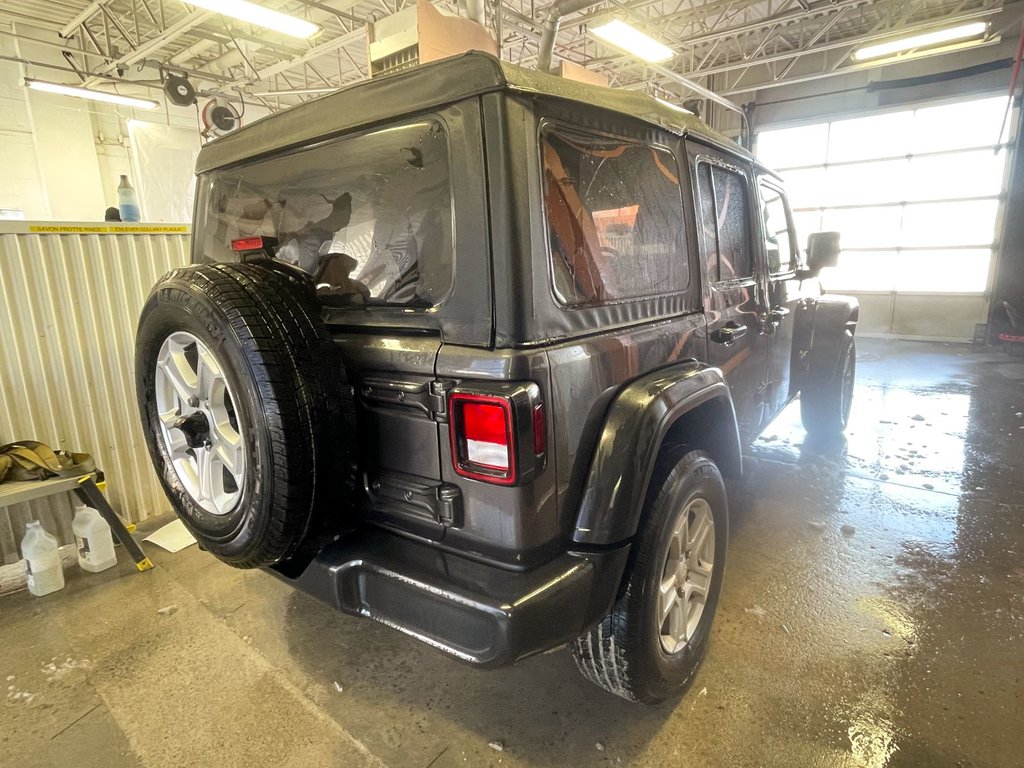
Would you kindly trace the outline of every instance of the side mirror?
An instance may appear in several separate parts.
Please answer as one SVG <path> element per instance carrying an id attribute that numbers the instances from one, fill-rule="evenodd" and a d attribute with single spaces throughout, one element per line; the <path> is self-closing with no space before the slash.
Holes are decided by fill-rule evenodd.
<path id="1" fill-rule="evenodd" d="M 827 267 L 833 267 L 837 265 L 840 252 L 840 232 L 820 232 L 809 235 L 807 249 L 807 268 L 804 273 L 808 276 L 816 276 L 823 269 Z"/>

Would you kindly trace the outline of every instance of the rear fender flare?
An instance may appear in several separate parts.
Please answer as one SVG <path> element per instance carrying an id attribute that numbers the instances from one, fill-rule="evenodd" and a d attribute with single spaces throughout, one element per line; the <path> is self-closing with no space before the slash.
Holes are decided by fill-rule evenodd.
<path id="1" fill-rule="evenodd" d="M 703 405 L 715 402 L 721 417 L 714 428 L 723 430 L 720 435 L 724 458 L 723 474 L 738 474 L 741 470 L 741 454 L 739 436 L 731 395 L 721 370 L 692 361 L 661 370 L 637 380 L 621 391 L 611 404 L 586 477 L 577 514 L 573 539 L 578 544 L 601 546 L 618 543 L 633 537 L 638 527 L 649 483 L 663 442 L 668 432 L 679 419 Z"/>

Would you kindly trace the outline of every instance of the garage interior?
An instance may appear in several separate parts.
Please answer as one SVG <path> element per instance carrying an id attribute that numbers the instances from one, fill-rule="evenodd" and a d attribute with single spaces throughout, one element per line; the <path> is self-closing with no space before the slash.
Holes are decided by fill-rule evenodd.
<path id="1" fill-rule="evenodd" d="M 268 0 L 259 4 L 316 26 L 307 39 L 226 15 L 222 4 L 148 0 L 5 0 L 0 11 L 0 444 L 33 439 L 58 449 L 89 452 L 104 474 L 104 498 L 145 549 L 145 570 L 120 546 L 117 566 L 94 575 L 75 565 L 72 497 L 68 493 L 0 507 L 0 674 L 0 766 L 295 765 L 355 766 L 574 765 L 1020 766 L 1024 740 L 1024 211 L 1019 71 L 1024 43 L 1024 4 L 991 0 L 607 0 L 603 2 Z M 473 49 L 566 78 L 647 94 L 695 113 L 783 176 L 801 246 L 811 232 L 840 231 L 843 252 L 820 276 L 824 290 L 859 300 L 856 391 L 845 439 L 823 445 L 807 438 L 793 402 L 744 455 L 745 477 L 729 482 L 729 565 L 707 656 L 685 696 L 651 708 L 628 703 L 589 686 L 564 650 L 534 656 L 506 669 L 476 671 L 377 623 L 341 614 L 262 571 L 229 568 L 195 545 L 172 553 L 142 539 L 175 519 L 149 459 L 136 405 L 133 356 L 140 309 L 160 275 L 188 263 L 199 148 L 257 120 L 351 85 Z M 59 542 L 67 586 L 42 598 L 27 592 L 21 541 L 35 519 Z M 594 32 L 614 19 L 652 38 L 639 49 L 651 62 Z"/>

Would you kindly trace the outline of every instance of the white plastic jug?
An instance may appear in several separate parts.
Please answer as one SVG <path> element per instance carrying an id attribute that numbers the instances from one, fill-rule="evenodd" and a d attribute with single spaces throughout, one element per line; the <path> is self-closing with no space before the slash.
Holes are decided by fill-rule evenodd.
<path id="1" fill-rule="evenodd" d="M 91 572 L 100 572 L 116 565 L 117 560 L 110 527 L 97 510 L 82 504 L 76 504 L 72 527 L 76 542 L 80 567 Z"/>
<path id="2" fill-rule="evenodd" d="M 27 523 L 25 536 L 22 542 L 22 554 L 26 561 L 28 590 L 35 596 L 43 596 L 62 589 L 65 584 L 63 571 L 58 546 L 57 539 L 46 531 L 37 520 Z"/>

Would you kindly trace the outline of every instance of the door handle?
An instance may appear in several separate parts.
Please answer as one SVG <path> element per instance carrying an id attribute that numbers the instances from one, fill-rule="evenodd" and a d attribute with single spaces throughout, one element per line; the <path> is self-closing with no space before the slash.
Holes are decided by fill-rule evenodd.
<path id="1" fill-rule="evenodd" d="M 712 341 L 726 345 L 730 344 L 743 336 L 747 333 L 747 326 L 731 322 L 724 326 L 711 332 L 710 337 Z"/>
<path id="2" fill-rule="evenodd" d="M 774 321 L 780 321 L 791 313 L 789 308 L 782 306 L 772 307 L 769 312 L 770 318 Z"/>

